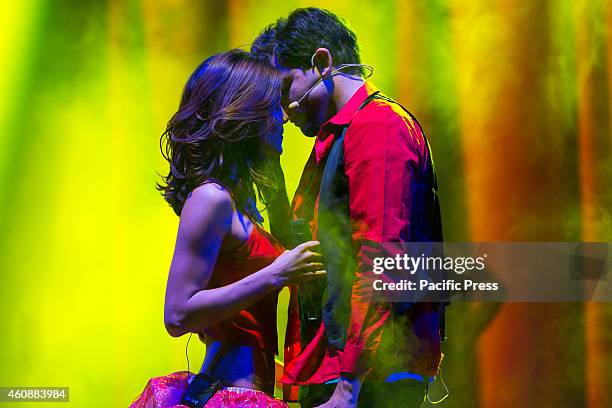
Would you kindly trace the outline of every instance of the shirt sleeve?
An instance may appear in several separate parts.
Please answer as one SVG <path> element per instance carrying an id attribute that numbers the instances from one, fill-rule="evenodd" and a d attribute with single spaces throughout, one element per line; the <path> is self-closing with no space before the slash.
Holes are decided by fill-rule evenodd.
<path id="1" fill-rule="evenodd" d="M 357 250 L 357 267 L 351 293 L 351 311 L 345 348 L 341 354 L 340 368 L 343 374 L 360 375 L 366 373 L 379 346 L 386 321 L 390 315 L 390 304 L 372 302 L 373 282 L 372 257 L 380 253 L 380 246 L 375 243 L 407 241 L 410 235 L 411 206 L 413 193 L 412 182 L 419 173 L 427 151 L 421 130 L 416 122 L 395 112 L 389 105 L 377 105 L 371 110 L 369 106 L 356 116 L 346 134 L 344 144 L 345 170 L 349 186 L 349 207 L 353 233 L 353 242 Z"/>

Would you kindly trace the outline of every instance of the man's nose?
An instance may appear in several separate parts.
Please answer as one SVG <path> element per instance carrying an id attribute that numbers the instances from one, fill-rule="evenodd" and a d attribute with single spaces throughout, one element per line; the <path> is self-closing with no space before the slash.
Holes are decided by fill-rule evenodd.
<path id="1" fill-rule="evenodd" d="M 285 111 L 286 110 L 282 109 L 282 114 L 283 124 L 287 123 L 289 121 L 289 117 Z"/>

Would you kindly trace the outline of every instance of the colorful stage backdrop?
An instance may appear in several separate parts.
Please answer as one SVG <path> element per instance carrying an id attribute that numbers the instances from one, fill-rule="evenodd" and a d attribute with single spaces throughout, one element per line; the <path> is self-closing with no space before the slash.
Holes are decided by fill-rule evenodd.
<path id="1" fill-rule="evenodd" d="M 600 0 L 519 1 L 515 0 L 323 1 L 133 1 L 25 0 L 1 4 L 0 69 L 0 322 L 0 386 L 70 386 L 70 407 L 124 407 L 141 391 L 149 377 L 186 369 L 185 338 L 173 339 L 164 330 L 162 316 L 164 288 L 178 221 L 154 188 L 158 172 L 166 172 L 158 147 L 159 135 L 176 107 L 182 86 L 194 67 L 205 57 L 232 47 L 246 47 L 264 26 L 298 6 L 324 6 L 344 16 L 358 33 L 364 62 L 375 66 L 374 83 L 410 108 L 428 132 L 438 166 L 446 240 L 457 241 L 612 241 L 612 159 L 611 155 L 612 3 Z M 450 308 L 444 377 L 452 392 L 445 407 L 612 407 L 612 309 L 610 304 L 457 304 Z M 286 127 L 283 162 L 289 191 L 293 192 L 312 143 L 290 125 Z M 199 368 L 205 348 L 194 338 L 189 348 L 192 370 Z"/>

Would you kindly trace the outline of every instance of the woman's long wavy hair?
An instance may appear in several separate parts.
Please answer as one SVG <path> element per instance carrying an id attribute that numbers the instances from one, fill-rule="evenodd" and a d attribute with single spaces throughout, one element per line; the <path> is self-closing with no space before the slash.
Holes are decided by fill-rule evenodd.
<path id="1" fill-rule="evenodd" d="M 217 181 L 229 190 L 238 208 L 246 212 L 251 219 L 261 220 L 254 203 L 257 196 L 265 205 L 265 195 L 261 192 L 276 190 L 273 174 L 265 169 L 267 161 L 262 151 L 262 136 L 275 130 L 279 125 L 272 114 L 280 103 L 281 80 L 278 71 L 243 50 L 232 50 L 208 58 L 194 71 L 185 86 L 178 110 L 169 121 L 160 141 L 162 154 L 171 166 L 168 175 L 162 176 L 163 182 L 156 186 L 179 217 L 188 195 L 197 187 L 209 181 Z"/>

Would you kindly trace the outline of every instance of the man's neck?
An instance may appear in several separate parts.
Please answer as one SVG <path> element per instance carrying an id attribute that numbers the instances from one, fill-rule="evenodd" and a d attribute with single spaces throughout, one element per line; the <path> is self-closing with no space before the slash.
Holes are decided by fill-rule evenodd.
<path id="1" fill-rule="evenodd" d="M 338 75 L 333 78 L 334 84 L 333 103 L 336 113 L 340 110 L 365 82 L 364 79 L 359 76 L 350 76 Z"/>

